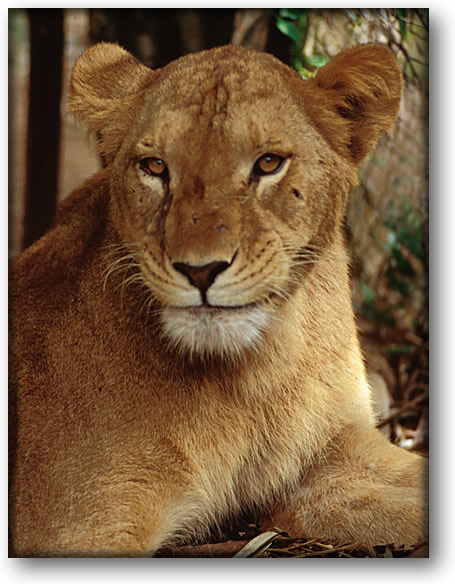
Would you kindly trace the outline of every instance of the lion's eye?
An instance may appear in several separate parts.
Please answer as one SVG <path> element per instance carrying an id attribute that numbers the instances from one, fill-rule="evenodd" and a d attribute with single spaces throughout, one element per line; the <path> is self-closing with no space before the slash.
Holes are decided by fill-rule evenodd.
<path id="1" fill-rule="evenodd" d="M 140 167 L 147 173 L 151 175 L 163 178 L 167 177 L 167 169 L 166 165 L 162 159 L 154 157 L 150 157 L 142 159 L 139 163 Z"/>
<path id="2" fill-rule="evenodd" d="M 281 156 L 275 154 L 271 154 L 267 153 L 260 157 L 256 162 L 254 166 L 253 171 L 256 176 L 261 176 L 273 174 L 279 171 L 282 166 L 285 159 Z"/>

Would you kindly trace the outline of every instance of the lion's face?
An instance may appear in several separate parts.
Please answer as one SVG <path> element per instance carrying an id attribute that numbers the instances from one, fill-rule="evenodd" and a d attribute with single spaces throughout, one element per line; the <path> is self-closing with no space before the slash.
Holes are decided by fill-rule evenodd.
<path id="1" fill-rule="evenodd" d="M 137 246 L 137 257 L 144 280 L 161 308 L 160 316 L 164 332 L 176 345 L 197 353 L 237 353 L 258 343 L 264 330 L 269 327 L 282 299 L 291 294 L 298 277 L 296 267 L 302 252 L 318 230 L 318 219 L 324 217 L 333 182 L 326 168 L 328 162 L 321 139 L 302 115 L 291 95 L 279 88 L 284 82 L 273 69 L 269 71 L 240 62 L 233 72 L 230 61 L 224 65 L 214 61 L 196 72 L 190 83 L 175 70 L 147 94 L 138 118 L 141 123 L 140 133 L 134 130 L 128 150 L 114 162 L 121 168 L 122 184 L 112 183 L 124 216 L 134 217 L 134 223 L 122 226 L 123 239 Z M 167 98 L 172 95 L 171 108 Z"/>
<path id="2" fill-rule="evenodd" d="M 231 47 L 187 56 L 154 73 L 137 64 L 138 89 L 128 89 L 122 103 L 123 110 L 129 117 L 122 135 L 111 136 L 105 128 L 105 144 L 110 140 L 112 216 L 129 259 L 139 267 L 142 284 L 146 285 L 156 306 L 165 336 L 174 345 L 191 353 L 233 355 L 258 346 L 263 334 L 280 314 L 280 307 L 295 291 L 308 268 L 333 235 L 344 212 L 348 192 L 355 180 L 355 166 L 331 147 L 306 112 L 304 83 L 297 74 L 271 56 Z M 118 96 L 108 103 L 113 121 L 119 118 Z M 125 53 L 117 47 L 117 58 L 125 60 Z"/>

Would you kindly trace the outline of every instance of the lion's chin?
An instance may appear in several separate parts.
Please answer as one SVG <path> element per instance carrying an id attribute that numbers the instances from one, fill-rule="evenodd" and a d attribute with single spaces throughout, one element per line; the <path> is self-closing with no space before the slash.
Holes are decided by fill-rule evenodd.
<path id="1" fill-rule="evenodd" d="M 206 306 L 189 308 L 169 307 L 163 308 L 161 314 L 161 321 L 164 333 L 172 346 L 180 351 L 193 356 L 202 356 L 237 357 L 244 351 L 257 348 L 261 341 L 264 331 L 268 328 L 272 314 L 262 305 L 253 304 L 248 306 L 232 308 L 210 307 Z"/>

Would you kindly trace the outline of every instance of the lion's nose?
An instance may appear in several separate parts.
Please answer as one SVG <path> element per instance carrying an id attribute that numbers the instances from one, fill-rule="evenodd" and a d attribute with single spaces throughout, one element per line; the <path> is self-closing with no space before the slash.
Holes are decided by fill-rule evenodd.
<path id="1" fill-rule="evenodd" d="M 212 285 L 217 275 L 227 269 L 230 264 L 225 261 L 215 261 L 202 266 L 194 266 L 184 263 L 179 262 L 173 263 L 173 267 L 178 271 L 187 277 L 191 284 L 200 290 L 203 296 L 204 296 L 209 287 Z"/>

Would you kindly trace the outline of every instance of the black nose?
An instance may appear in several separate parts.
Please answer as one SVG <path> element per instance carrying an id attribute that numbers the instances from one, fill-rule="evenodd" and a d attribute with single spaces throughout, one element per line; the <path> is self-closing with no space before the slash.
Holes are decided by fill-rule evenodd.
<path id="1" fill-rule="evenodd" d="M 202 266 L 192 266 L 188 264 L 178 262 L 173 264 L 173 267 L 178 271 L 183 274 L 189 279 L 190 283 L 201 291 L 203 297 L 208 289 L 213 283 L 217 275 L 228 268 L 230 264 L 224 261 L 215 261 Z"/>

